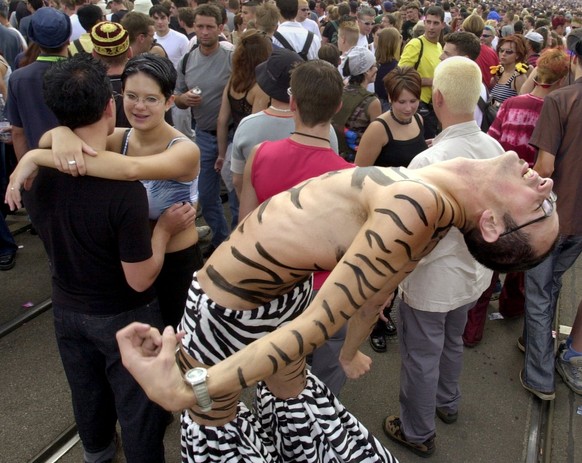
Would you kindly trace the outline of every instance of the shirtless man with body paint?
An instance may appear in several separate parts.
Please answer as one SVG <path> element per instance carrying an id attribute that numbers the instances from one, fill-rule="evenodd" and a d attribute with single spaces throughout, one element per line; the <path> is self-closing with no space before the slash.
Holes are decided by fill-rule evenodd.
<path id="1" fill-rule="evenodd" d="M 236 404 L 241 390 L 264 379 L 268 390 L 280 401 L 304 396 L 310 377 L 305 374 L 304 357 L 350 319 L 348 334 L 342 353 L 343 362 L 350 363 L 376 320 L 384 302 L 398 284 L 453 226 L 461 229 L 472 253 L 484 265 L 503 271 L 531 267 L 550 251 L 558 234 L 558 219 L 551 194 L 553 181 L 539 176 L 512 152 L 497 158 L 485 160 L 456 159 L 415 170 L 370 167 L 345 170 L 309 180 L 268 200 L 248 216 L 195 276 L 181 328 L 187 333 L 176 335 L 170 327 L 161 334 L 147 325 L 135 323 L 120 331 L 117 336 L 124 364 L 142 386 L 150 398 L 169 410 L 190 409 L 185 415 L 198 424 L 217 426 L 236 421 Z M 182 344 L 180 359 L 184 369 L 204 363 L 193 358 L 215 358 L 196 343 L 209 345 L 211 351 L 220 340 L 220 320 L 205 319 L 207 313 L 219 313 L 225 319 L 247 311 L 257 316 L 273 302 L 291 305 L 300 297 L 314 270 L 332 270 L 329 278 L 311 303 L 288 317 L 283 327 L 263 328 L 271 320 L 259 319 L 260 339 L 245 347 L 234 342 L 226 360 L 206 362 L 210 366 L 206 383 L 213 405 L 212 412 L 200 412 L 192 388 L 185 383 L 174 356 L 177 345 Z M 288 441 L 275 439 L 275 445 L 284 461 L 298 461 L 286 454 Z M 200 328 L 205 335 L 214 327 L 216 338 L 208 339 L 195 335 Z M 384 453 L 377 459 L 371 458 L 358 461 L 391 461 Z M 198 316 L 207 320 L 201 329 L 195 321 Z M 281 306 L 276 309 L 285 314 L 286 307 Z"/>

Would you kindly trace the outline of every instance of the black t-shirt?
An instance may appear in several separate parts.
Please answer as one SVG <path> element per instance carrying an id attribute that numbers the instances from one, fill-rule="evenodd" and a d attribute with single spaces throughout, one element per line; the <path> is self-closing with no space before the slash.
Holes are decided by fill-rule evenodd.
<path id="1" fill-rule="evenodd" d="M 402 26 L 402 37 L 403 43 L 413 38 L 413 29 L 417 22 L 415 21 L 405 21 Z"/>
<path id="2" fill-rule="evenodd" d="M 151 234 L 148 218 L 148 204 L 145 189 L 139 182 L 116 181 L 90 177 L 73 177 L 51 169 L 41 168 L 30 192 L 25 192 L 24 197 L 27 210 L 48 254 L 52 273 L 53 303 L 67 310 L 96 315 L 109 315 L 131 310 L 151 302 L 156 295 L 152 288 L 140 293 L 133 290 L 126 281 L 121 262 L 136 263 L 152 257 Z"/>
<path id="3" fill-rule="evenodd" d="M 322 32 L 322 37 L 326 37 L 329 43 L 336 44 L 337 44 L 337 40 L 339 28 L 337 21 L 329 21 L 325 26 Z"/>
<path id="4" fill-rule="evenodd" d="M 130 11 L 126 10 L 121 10 L 116 13 L 113 13 L 111 17 L 111 20 L 112 22 L 121 23 L 122 18 Z"/>

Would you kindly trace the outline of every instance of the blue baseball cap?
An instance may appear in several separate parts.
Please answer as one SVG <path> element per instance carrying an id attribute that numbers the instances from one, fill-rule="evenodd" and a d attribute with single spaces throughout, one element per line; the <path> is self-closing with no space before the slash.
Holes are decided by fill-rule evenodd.
<path id="1" fill-rule="evenodd" d="M 55 49 L 63 47 L 68 42 L 71 35 L 72 27 L 69 17 L 65 13 L 50 7 L 42 7 L 32 14 L 30 23 L 28 29 L 28 37 L 35 42 L 41 47 Z"/>

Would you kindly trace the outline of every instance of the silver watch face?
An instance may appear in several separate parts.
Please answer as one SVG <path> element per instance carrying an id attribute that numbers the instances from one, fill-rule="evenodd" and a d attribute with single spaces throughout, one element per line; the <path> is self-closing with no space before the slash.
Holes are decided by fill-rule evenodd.
<path id="1" fill-rule="evenodd" d="M 199 368 L 195 368 L 188 370 L 185 374 L 185 378 L 189 383 L 193 385 L 198 384 L 205 381 L 207 374 L 207 370 L 204 368 L 197 367 Z"/>

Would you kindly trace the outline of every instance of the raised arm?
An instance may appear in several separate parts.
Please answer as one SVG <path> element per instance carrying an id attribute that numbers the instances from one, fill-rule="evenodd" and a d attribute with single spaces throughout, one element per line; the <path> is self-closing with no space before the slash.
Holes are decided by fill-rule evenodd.
<path id="1" fill-rule="evenodd" d="M 60 171 L 75 176 L 86 174 L 85 158 L 84 153 L 90 156 L 94 156 L 98 153 L 73 132 L 70 128 L 63 126 L 59 126 L 44 133 L 39 142 L 39 148 L 43 148 L 48 149 L 56 145 L 57 149 L 52 150 L 52 155 L 54 159 L 54 167 Z M 75 161 L 70 163 L 68 161 Z M 47 167 L 53 167 L 52 165 Z"/>
<path id="2" fill-rule="evenodd" d="M 87 175 L 104 178 L 118 180 L 163 179 L 176 179 L 182 181 L 188 181 L 194 179 L 199 174 L 199 161 L 200 155 L 198 147 L 189 140 L 184 140 L 174 144 L 163 152 L 146 156 L 125 156 L 109 151 L 99 151 L 96 157 L 84 155 Z M 24 157 L 39 166 L 56 168 L 56 163 L 53 158 L 51 150 L 33 150 Z"/>

